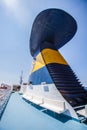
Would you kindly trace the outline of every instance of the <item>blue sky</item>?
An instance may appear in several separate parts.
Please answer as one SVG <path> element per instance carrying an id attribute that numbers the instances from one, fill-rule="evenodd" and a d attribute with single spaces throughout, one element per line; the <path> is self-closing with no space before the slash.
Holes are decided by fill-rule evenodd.
<path id="1" fill-rule="evenodd" d="M 76 73 L 82 84 L 87 86 L 87 31 L 86 27 L 87 21 L 87 16 L 86 11 L 87 13 L 86 7 L 87 9 L 87 0 L 0 0 L 0 83 L 5 82 L 3 83 L 14 84 L 19 83 L 19 79 L 21 71 L 22 69 L 23 71 L 23 79 L 25 83 L 26 81 L 27 83 L 30 72 L 32 60 L 32 58 L 29 51 L 29 41 L 32 24 L 35 18 L 39 12 L 45 9 L 50 8 L 57 8 L 62 9 L 71 14 L 76 20 L 78 25 L 78 29 L 76 34 L 73 39 L 60 49 L 61 54 L 62 54 Z"/>

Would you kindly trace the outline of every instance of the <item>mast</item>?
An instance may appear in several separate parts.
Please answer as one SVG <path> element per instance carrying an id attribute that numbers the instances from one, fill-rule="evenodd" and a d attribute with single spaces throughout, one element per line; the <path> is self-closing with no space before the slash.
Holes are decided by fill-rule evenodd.
<path id="1" fill-rule="evenodd" d="M 21 71 L 20 80 L 20 86 L 23 82 L 23 70 Z"/>

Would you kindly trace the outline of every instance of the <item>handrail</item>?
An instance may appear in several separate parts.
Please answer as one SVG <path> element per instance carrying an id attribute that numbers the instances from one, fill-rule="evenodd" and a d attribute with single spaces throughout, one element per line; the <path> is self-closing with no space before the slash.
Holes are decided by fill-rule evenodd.
<path id="1" fill-rule="evenodd" d="M 0 119 L 1 119 L 3 112 L 6 106 L 8 101 L 11 94 L 11 92 L 6 93 L 8 94 L 3 93 L 5 94 L 0 95 Z"/>

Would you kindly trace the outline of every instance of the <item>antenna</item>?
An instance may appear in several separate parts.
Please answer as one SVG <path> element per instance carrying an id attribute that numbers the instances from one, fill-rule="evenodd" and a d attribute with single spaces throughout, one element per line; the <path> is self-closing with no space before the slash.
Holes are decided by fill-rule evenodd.
<path id="1" fill-rule="evenodd" d="M 20 84 L 24 83 L 23 82 L 23 70 L 21 71 L 20 80 Z"/>

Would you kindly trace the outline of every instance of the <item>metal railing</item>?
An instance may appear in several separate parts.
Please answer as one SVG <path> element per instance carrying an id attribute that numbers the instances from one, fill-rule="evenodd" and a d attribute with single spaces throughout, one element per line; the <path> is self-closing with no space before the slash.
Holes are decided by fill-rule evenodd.
<path id="1" fill-rule="evenodd" d="M 4 93 L 0 95 L 0 120 L 1 118 L 6 106 L 11 94 L 11 92 L 6 92 L 8 93 Z"/>

